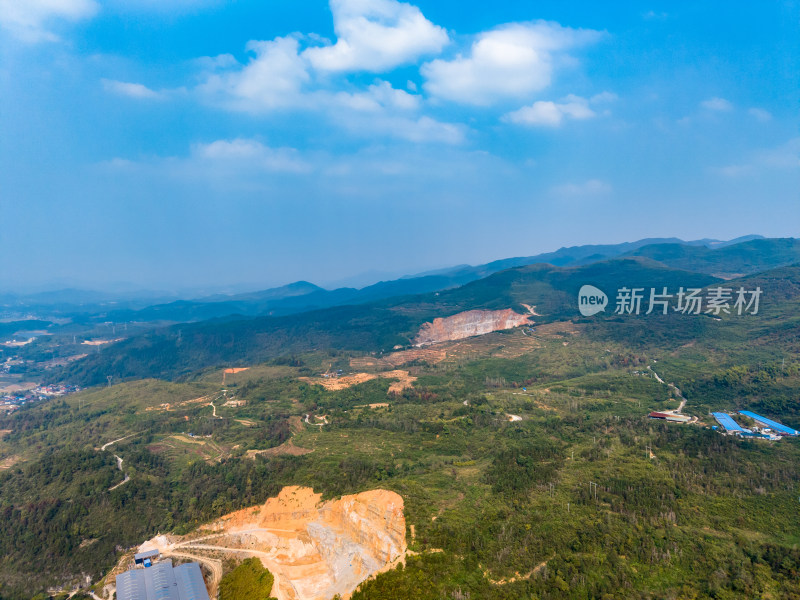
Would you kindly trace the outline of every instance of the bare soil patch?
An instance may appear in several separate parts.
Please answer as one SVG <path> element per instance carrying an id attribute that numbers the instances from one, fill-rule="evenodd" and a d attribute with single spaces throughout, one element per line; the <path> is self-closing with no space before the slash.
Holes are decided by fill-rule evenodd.
<path id="1" fill-rule="evenodd" d="M 13 455 L 0 460 L 0 470 L 6 470 L 11 468 L 21 460 L 21 457 L 18 455 Z"/>
<path id="2" fill-rule="evenodd" d="M 404 560 L 407 549 L 405 535 L 406 529 L 403 500 L 398 494 L 385 490 L 373 490 L 325 502 L 310 488 L 288 486 L 264 504 L 231 513 L 186 536 L 178 537 L 160 535 L 142 544 L 137 551 L 158 549 L 162 556 L 197 560 L 207 565 L 211 573 L 207 583 L 211 597 L 215 596 L 222 573 L 222 560 L 237 558 L 258 557 L 276 578 L 271 595 L 281 600 L 327 600 L 338 594 L 346 599 L 360 583 L 378 573 L 392 568 Z M 132 560 L 127 554 L 105 579 L 108 585 Z"/>
<path id="3" fill-rule="evenodd" d="M 376 373 L 357 373 L 350 375 L 339 377 L 301 377 L 300 380 L 313 384 L 323 386 L 325 389 L 334 391 L 341 390 L 372 380 L 379 378 L 397 379 L 398 381 L 392 383 L 389 388 L 389 393 L 400 393 L 403 389 L 412 387 L 416 377 L 410 375 L 408 371 L 400 370 L 394 370 Z"/>
<path id="4" fill-rule="evenodd" d="M 252 459 L 259 455 L 268 457 L 281 455 L 296 456 L 301 456 L 313 452 L 313 450 L 297 446 L 296 447 L 291 439 L 276 447 L 262 450 L 247 450 L 246 457 Z"/>

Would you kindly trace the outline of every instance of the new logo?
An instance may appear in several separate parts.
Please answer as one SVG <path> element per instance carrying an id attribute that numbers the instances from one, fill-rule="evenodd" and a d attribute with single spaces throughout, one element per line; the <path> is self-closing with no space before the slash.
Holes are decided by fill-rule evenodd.
<path id="1" fill-rule="evenodd" d="M 608 297 L 603 291 L 591 285 L 583 285 L 580 289 L 578 295 L 578 305 L 580 313 L 584 316 L 591 316 L 605 310 L 608 303 Z"/>

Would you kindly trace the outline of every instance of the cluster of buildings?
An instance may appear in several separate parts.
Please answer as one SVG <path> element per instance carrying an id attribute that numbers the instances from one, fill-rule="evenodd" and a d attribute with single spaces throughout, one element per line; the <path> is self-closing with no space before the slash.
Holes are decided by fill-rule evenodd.
<path id="1" fill-rule="evenodd" d="M 159 550 L 152 550 L 136 554 L 134 558 L 135 567 L 116 576 L 116 600 L 210 600 L 199 564 L 194 562 L 173 566 L 171 559 L 159 560 Z"/>
<path id="2" fill-rule="evenodd" d="M 52 397 L 62 396 L 74 393 L 80 391 L 79 387 L 74 385 L 60 384 L 50 384 L 52 385 L 38 386 L 27 389 L 16 385 L 7 386 L 0 399 L 0 411 L 11 412 L 28 403 L 39 401 Z"/>
<path id="3" fill-rule="evenodd" d="M 756 424 L 749 427 L 743 427 L 733 419 L 732 415 L 720 412 L 715 412 L 711 414 L 719 424 L 719 426 L 713 426 L 712 429 L 717 430 L 721 426 L 725 434 L 751 438 L 760 438 L 773 440 L 777 440 L 787 436 L 800 436 L 800 431 L 796 430 L 781 423 L 755 413 L 750 411 L 739 411 L 737 414 L 752 420 Z"/>

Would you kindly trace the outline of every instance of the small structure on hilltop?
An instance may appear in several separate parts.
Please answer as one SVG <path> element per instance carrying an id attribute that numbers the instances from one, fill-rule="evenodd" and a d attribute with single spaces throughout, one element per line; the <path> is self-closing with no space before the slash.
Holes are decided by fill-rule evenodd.
<path id="1" fill-rule="evenodd" d="M 142 565 L 145 567 L 150 567 L 153 561 L 157 559 L 160 554 L 158 549 L 151 550 L 135 554 L 134 557 L 134 563 L 137 565 Z"/>

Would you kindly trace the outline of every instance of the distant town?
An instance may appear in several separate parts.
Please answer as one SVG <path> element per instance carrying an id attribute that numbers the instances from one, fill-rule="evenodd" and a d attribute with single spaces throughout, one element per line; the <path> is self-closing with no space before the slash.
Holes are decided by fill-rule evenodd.
<path id="1" fill-rule="evenodd" d="M 14 385 L 3 388 L 3 394 L 0 398 L 0 411 L 5 412 L 12 412 L 25 405 L 30 403 L 39 401 L 54 397 L 63 396 L 80 391 L 81 388 L 75 385 L 57 384 L 42 385 L 27 389 L 12 390 L 16 388 L 20 385 Z"/>

